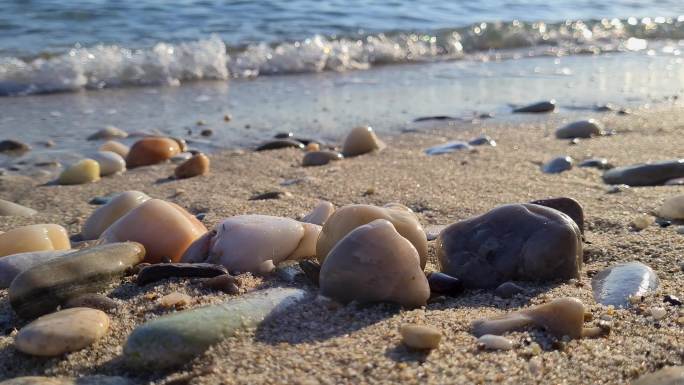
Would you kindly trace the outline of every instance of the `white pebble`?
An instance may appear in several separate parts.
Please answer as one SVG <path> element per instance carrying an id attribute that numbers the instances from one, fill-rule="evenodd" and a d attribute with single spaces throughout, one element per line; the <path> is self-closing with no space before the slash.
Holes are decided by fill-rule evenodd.
<path id="1" fill-rule="evenodd" d="M 484 349 L 491 350 L 511 350 L 513 347 L 513 343 L 508 339 L 504 337 L 490 334 L 485 334 L 477 339 L 478 345 Z"/>
<path id="2" fill-rule="evenodd" d="M 655 307 L 650 309 L 651 316 L 656 320 L 660 320 L 664 318 L 667 314 L 667 312 L 664 308 L 660 307 Z"/>

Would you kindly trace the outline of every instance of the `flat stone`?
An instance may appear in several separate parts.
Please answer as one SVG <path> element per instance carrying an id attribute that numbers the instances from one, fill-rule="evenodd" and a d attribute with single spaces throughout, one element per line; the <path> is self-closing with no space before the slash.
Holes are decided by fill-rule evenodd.
<path id="1" fill-rule="evenodd" d="M 500 285 L 495 289 L 494 294 L 499 297 L 507 299 L 513 297 L 518 294 L 525 292 L 525 289 L 518 285 L 514 283 L 509 281 L 510 282 L 505 282 Z"/>
<path id="2" fill-rule="evenodd" d="M 587 120 L 582 120 L 570 123 L 556 130 L 556 137 L 560 139 L 585 138 L 589 138 L 602 135 L 604 130 L 603 126 L 597 121 L 593 119 L 589 119 Z"/>
<path id="3" fill-rule="evenodd" d="M 96 375 L 94 376 L 85 376 L 76 378 L 60 377 L 52 377 L 32 376 L 18 377 L 0 382 L 0 385 L 134 385 L 135 382 L 123 377 L 106 376 Z"/>
<path id="4" fill-rule="evenodd" d="M 35 252 L 29 252 L 10 255 L 0 258 L 0 288 L 8 288 L 14 278 L 22 272 L 32 267 L 73 252 L 73 250 L 69 249 L 67 250 L 39 251 Z"/>
<path id="5" fill-rule="evenodd" d="M 343 157 L 341 153 L 334 151 L 312 151 L 305 154 L 302 161 L 302 166 L 306 167 L 311 166 L 318 166 L 325 165 L 331 162 L 343 159 Z"/>
<path id="6" fill-rule="evenodd" d="M 9 297 L 12 308 L 22 318 L 30 319 L 51 312 L 70 299 L 82 294 L 96 292 L 108 287 L 113 280 L 123 276 L 126 270 L 141 262 L 145 255 L 145 248 L 136 242 L 108 244 L 80 250 L 67 256 L 51 260 L 33 267 L 19 274 L 12 282 L 9 289 Z"/>
<path id="7" fill-rule="evenodd" d="M 567 197 L 558 197 L 556 198 L 550 198 L 532 201 L 531 203 L 551 208 L 559 211 L 569 216 L 577 225 L 582 233 L 584 229 L 584 220 L 583 209 L 580 203 L 575 199 Z"/>
<path id="8" fill-rule="evenodd" d="M 557 173 L 561 173 L 568 170 L 572 168 L 574 162 L 572 158 L 568 156 L 560 156 L 562 157 L 557 157 L 544 164 L 542 167 L 542 171 L 545 173 L 553 174 Z"/>
<path id="9" fill-rule="evenodd" d="M 639 297 L 647 294 L 657 289 L 659 285 L 659 281 L 655 272 L 648 266 L 639 262 L 630 262 L 613 266 L 598 273 L 592 278 L 592 289 L 595 301 L 605 305 L 610 305 L 620 308 L 625 308 L 630 306 L 630 297 Z"/>
<path id="10" fill-rule="evenodd" d="M 441 340 L 442 334 L 440 330 L 431 326 L 414 324 L 402 324 L 400 328 L 400 333 L 402 337 L 402 342 L 407 346 L 414 349 L 434 349 L 438 347 Z"/>
<path id="11" fill-rule="evenodd" d="M 433 272 L 427 275 L 427 278 L 431 293 L 450 296 L 457 296 L 463 293 L 464 289 L 464 285 L 459 279 L 440 272 Z"/>
<path id="12" fill-rule="evenodd" d="M 587 159 L 579 163 L 577 167 L 590 168 L 596 168 L 602 170 L 607 170 L 615 167 L 605 158 L 590 158 L 592 159 Z"/>
<path id="13" fill-rule="evenodd" d="M 303 290 L 288 288 L 274 288 L 247 294 L 219 305 L 214 305 L 166 315 L 147 322 L 135 329 L 128 338 L 124 347 L 124 358 L 129 365 L 144 370 L 173 367 L 185 364 L 205 351 L 211 346 L 233 335 L 243 329 L 260 325 L 303 299 L 307 293 Z"/>
<path id="14" fill-rule="evenodd" d="M 461 151 L 472 151 L 473 147 L 466 142 L 460 141 L 452 141 L 443 144 L 431 147 L 425 150 L 425 153 L 432 156 L 446 154 Z"/>
<path id="15" fill-rule="evenodd" d="M 305 145 L 301 142 L 295 140 L 289 139 L 278 139 L 274 140 L 271 140 L 261 144 L 257 147 L 255 151 L 259 151 L 272 150 L 287 148 L 293 148 L 304 149 Z"/>
<path id="16" fill-rule="evenodd" d="M 31 216 L 37 213 L 37 211 L 33 209 L 24 206 L 8 201 L 0 199 L 0 216 Z"/>
<path id="17" fill-rule="evenodd" d="M 661 185 L 672 179 L 684 177 L 684 159 L 676 159 L 644 164 L 639 164 L 628 166 L 614 168 L 605 172 L 603 175 L 604 182 L 611 185 L 622 184 L 633 186 L 640 186 Z"/>
<path id="18" fill-rule="evenodd" d="M 14 152 L 21 153 L 31 150 L 31 147 L 27 144 L 23 143 L 19 141 L 8 139 L 10 140 L 4 140 L 0 141 L 0 153 Z"/>
<path id="19" fill-rule="evenodd" d="M 540 113 L 553 112 L 556 107 L 556 100 L 550 100 L 548 101 L 543 101 L 517 108 L 512 111 L 515 113 Z"/>
<path id="20" fill-rule="evenodd" d="M 508 339 L 502 336 L 494 335 L 490 334 L 486 334 L 481 336 L 477 339 L 478 347 L 487 350 L 511 350 L 513 347 L 513 343 Z"/>
<path id="21" fill-rule="evenodd" d="M 118 307 L 118 303 L 112 299 L 101 294 L 93 293 L 87 293 L 70 299 L 62 306 L 65 308 L 90 308 L 108 312 Z"/>
<path id="22" fill-rule="evenodd" d="M 652 373 L 645 374 L 632 383 L 632 385 L 680 385 L 684 384 L 684 366 L 669 366 L 671 367 L 666 367 Z"/>
<path id="23" fill-rule="evenodd" d="M 469 145 L 474 146 L 481 146 L 488 145 L 486 146 L 496 147 L 497 145 L 496 141 L 490 137 L 486 135 L 481 136 L 473 139 L 468 142 Z"/>
<path id="24" fill-rule="evenodd" d="M 109 318 L 103 311 L 87 308 L 72 308 L 43 316 L 39 318 L 22 328 L 16 335 L 14 344 L 17 350 L 27 354 L 39 356 L 57 356 L 65 353 L 82 349 L 92 344 L 106 334 L 110 323 Z"/>
<path id="25" fill-rule="evenodd" d="M 419 123 L 417 122 L 436 121 L 459 121 L 464 120 L 458 117 L 443 115 L 437 115 L 433 116 L 427 116 L 415 118 L 413 122 Z"/>
<path id="26" fill-rule="evenodd" d="M 227 270 L 224 266 L 220 265 L 205 263 L 161 263 L 143 267 L 137 275 L 136 283 L 141 286 L 154 282 L 175 277 L 182 277 L 187 278 L 192 277 L 205 278 L 209 278 L 221 275 L 228 274 Z"/>
<path id="27" fill-rule="evenodd" d="M 485 214 L 452 224 L 443 230 L 436 241 L 437 255 L 442 272 L 462 280 L 466 288 L 493 288 L 504 282 L 513 280 L 530 281 L 544 281 L 577 278 L 582 264 L 582 249 L 581 234 L 576 223 L 566 215 L 556 210 L 533 204 L 511 204 L 497 207 Z"/>

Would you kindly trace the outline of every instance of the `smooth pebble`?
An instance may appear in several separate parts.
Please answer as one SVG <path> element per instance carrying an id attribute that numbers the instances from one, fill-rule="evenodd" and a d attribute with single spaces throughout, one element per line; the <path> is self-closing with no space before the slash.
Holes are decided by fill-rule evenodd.
<path id="1" fill-rule="evenodd" d="M 432 326 L 415 324 L 402 324 L 400 328 L 400 333 L 402 338 L 402 342 L 407 346 L 414 349 L 435 349 L 438 347 L 442 337 L 442 334 L 440 330 Z"/>
<path id="2" fill-rule="evenodd" d="M 481 335 L 477 340 L 477 345 L 483 349 L 490 350 L 511 350 L 513 347 L 513 342 L 506 338 L 502 336 L 489 334 Z"/>
<path id="3" fill-rule="evenodd" d="M 64 170 L 62 172 L 56 180 L 57 184 L 64 185 L 72 185 L 83 184 L 93 182 L 100 180 L 100 166 L 98 162 L 92 159 L 87 159 L 87 158 L 79 161 L 68 167 Z"/>

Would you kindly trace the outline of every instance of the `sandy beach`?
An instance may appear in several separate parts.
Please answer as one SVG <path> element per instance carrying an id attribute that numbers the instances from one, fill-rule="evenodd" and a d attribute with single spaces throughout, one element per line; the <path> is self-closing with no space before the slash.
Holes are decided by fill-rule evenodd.
<path id="1" fill-rule="evenodd" d="M 206 213 L 203 223 L 210 229 L 226 217 L 242 214 L 266 214 L 300 219 L 323 198 L 338 207 L 354 203 L 381 205 L 397 201 L 412 209 L 426 229 L 462 220 L 507 203 L 521 203 L 549 197 L 571 197 L 583 204 L 585 219 L 584 263 L 579 280 L 552 283 L 518 282 L 527 292 L 511 299 L 497 298 L 491 290 L 469 290 L 457 297 L 434 297 L 426 307 L 405 311 L 393 305 L 335 305 L 315 299 L 318 289 L 301 274 L 292 278 L 277 272 L 266 276 L 240 275 L 240 294 L 273 286 L 291 286 L 305 289 L 312 295 L 272 321 L 224 340 L 181 368 L 160 372 L 129 369 L 121 360 L 122 346 L 133 329 L 147 320 L 175 311 L 159 307 L 158 298 L 175 291 L 192 296 L 191 308 L 218 303 L 236 297 L 202 288 L 200 279 L 170 279 L 138 288 L 132 276 L 125 277 L 103 293 L 116 301 L 108 334 L 90 347 L 55 358 L 34 358 L 19 352 L 13 347 L 14 336 L 27 322 L 18 318 L 9 305 L 7 290 L 0 290 L 0 379 L 31 375 L 63 376 L 106 375 L 124 376 L 137 383 L 172 384 L 252 384 L 453 383 L 626 384 L 643 374 L 684 362 L 684 309 L 662 303 L 664 295 L 684 296 L 681 286 L 684 245 L 675 225 L 663 228 L 655 224 L 637 232 L 629 223 L 640 214 L 654 212 L 666 198 L 682 193 L 682 186 L 635 187 L 611 194 L 598 169 L 576 167 L 560 174 L 543 174 L 539 165 L 557 156 L 568 155 L 577 160 L 602 156 L 617 165 L 680 158 L 684 110 L 680 105 L 664 104 L 622 116 L 611 113 L 582 115 L 600 119 L 615 135 L 582 140 L 572 145 L 553 136 L 556 128 L 579 117 L 568 113 L 527 116 L 503 122 L 498 118 L 468 123 L 439 124 L 408 133 L 381 137 L 388 144 L 385 150 L 316 167 L 301 167 L 302 151 L 294 149 L 253 152 L 248 149 L 212 153 L 210 174 L 183 180 L 168 180 L 175 166 L 170 163 L 138 168 L 88 184 L 73 186 L 46 185 L 50 177 L 0 176 L 0 198 L 39 210 L 33 217 L 2 217 L 0 231 L 37 223 L 57 223 L 74 235 L 97 206 L 88 203 L 92 198 L 132 189 L 178 204 L 193 214 Z M 536 328 L 505 334 L 516 345 L 509 351 L 481 351 L 469 327 L 474 320 L 539 304 L 565 296 L 579 297 L 593 317 L 585 326 L 593 326 L 603 317 L 613 322 L 609 336 L 564 341 Z M 612 264 L 637 260 L 652 267 L 660 279 L 660 288 L 629 309 L 612 309 L 594 302 L 590 276 Z M 430 352 L 411 350 L 402 344 L 398 329 L 405 321 L 431 325 L 443 331 L 440 347 Z M 498 146 L 438 156 L 425 156 L 424 149 L 451 140 L 468 140 L 483 134 L 493 137 Z M 279 199 L 249 201 L 254 194 L 279 190 L 292 194 Z M 430 242 L 427 271 L 437 270 L 434 242 Z M 656 322 L 647 311 L 653 307 L 665 307 L 668 315 Z"/>

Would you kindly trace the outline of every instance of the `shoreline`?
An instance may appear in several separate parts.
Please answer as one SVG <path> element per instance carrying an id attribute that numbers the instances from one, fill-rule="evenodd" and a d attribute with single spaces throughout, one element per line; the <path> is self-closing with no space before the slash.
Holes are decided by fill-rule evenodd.
<path id="1" fill-rule="evenodd" d="M 462 383 L 494 382 L 507 383 L 624 383 L 664 365 L 684 364 L 682 310 L 673 307 L 658 325 L 639 309 L 660 306 L 665 293 L 682 297 L 681 238 L 673 226 L 664 229 L 654 225 L 638 232 L 629 229 L 633 217 L 656 210 L 664 199 L 682 192 L 681 186 L 640 187 L 609 195 L 598 170 L 579 168 L 553 175 L 541 173 L 539 164 L 566 153 L 579 160 L 589 157 L 605 157 L 617 166 L 675 158 L 681 154 L 680 131 L 684 108 L 674 105 L 653 111 L 642 109 L 631 115 L 597 115 L 616 135 L 582 140 L 576 146 L 552 136 L 555 129 L 576 114 L 542 115 L 520 121 L 481 121 L 475 124 L 459 123 L 418 132 L 379 136 L 389 145 L 382 152 L 346 159 L 319 167 L 300 167 L 302 152 L 291 149 L 260 152 L 237 150 L 212 153 L 210 175 L 169 182 L 174 166 L 170 164 L 143 167 L 90 184 L 74 186 L 46 186 L 49 177 L 33 178 L 14 175 L 0 176 L 0 197 L 39 210 L 34 217 L 3 217 L 0 231 L 35 223 L 56 223 L 65 226 L 73 236 L 96 206 L 87 203 L 94 197 L 132 189 L 179 204 L 193 214 L 207 213 L 203 222 L 210 230 L 219 220 L 233 215 L 255 213 L 301 218 L 322 198 L 338 206 L 354 203 L 382 205 L 396 201 L 413 209 L 424 227 L 449 224 L 487 211 L 501 204 L 524 202 L 554 196 L 570 196 L 583 204 L 585 216 L 585 261 L 581 278 L 573 282 L 519 283 L 529 292 L 513 299 L 497 299 L 490 290 L 476 290 L 428 304 L 427 308 L 399 311 L 388 305 L 361 307 L 350 305 L 333 309 L 313 300 L 264 327 L 228 338 L 180 370 L 164 373 L 134 373 L 118 361 L 124 339 L 136 325 L 151 317 L 170 312 L 159 308 L 156 299 L 175 290 L 193 297 L 191 308 L 235 297 L 203 289 L 197 279 L 174 279 L 140 288 L 128 276 L 106 293 L 118 302 L 109 334 L 92 346 L 56 359 L 32 359 L 13 350 L 13 329 L 23 325 L 9 307 L 6 290 L 0 290 L 0 355 L 1 379 L 17 375 L 46 375 L 75 376 L 87 374 L 123 375 L 139 382 L 169 383 L 187 375 L 187 383 L 331 383 L 350 382 L 387 383 L 395 382 Z M 607 314 L 615 320 L 610 336 L 560 342 L 537 329 L 506 334 L 518 346 L 506 352 L 480 352 L 469 329 L 472 320 L 501 313 L 564 296 L 581 298 L 596 320 Z M 636 259 L 652 267 L 660 277 L 661 289 L 633 308 L 615 311 L 594 303 L 589 272 Z M 400 343 L 398 328 L 404 322 L 422 322 L 442 329 L 445 338 L 439 348 L 429 354 L 409 350 Z M 425 148 L 451 140 L 468 140 L 485 133 L 497 141 L 497 147 L 479 147 L 477 152 L 426 157 Z M 302 275 L 289 282 L 277 274 L 269 277 L 244 276 L 240 294 L 250 289 L 282 285 L 317 291 Z M 276 190 L 291 192 L 292 196 L 281 199 L 249 201 L 253 194 Z M 434 242 L 430 242 L 428 270 L 435 270 Z M 540 343 L 542 353 L 530 354 L 529 341 Z"/>

